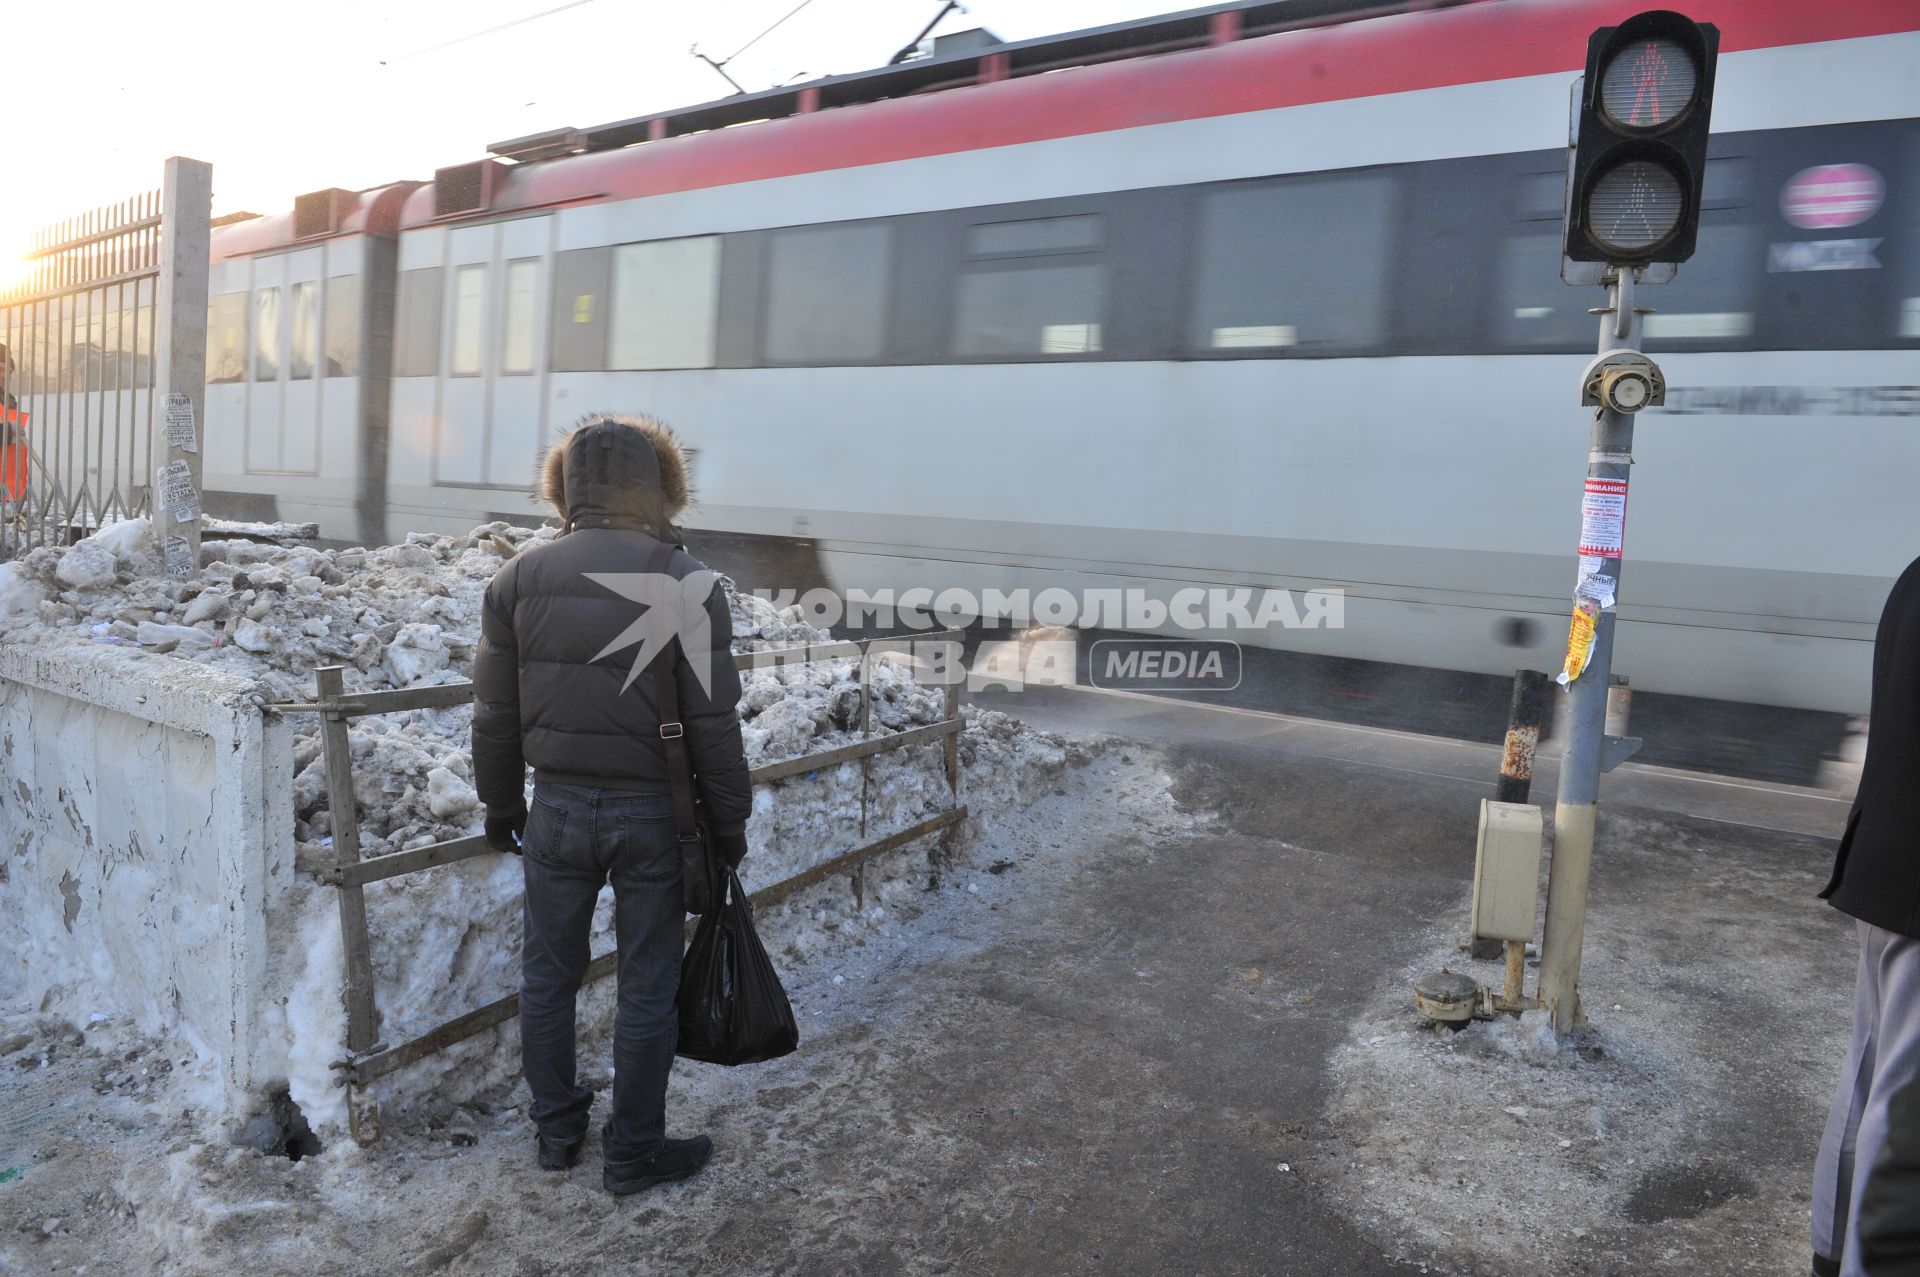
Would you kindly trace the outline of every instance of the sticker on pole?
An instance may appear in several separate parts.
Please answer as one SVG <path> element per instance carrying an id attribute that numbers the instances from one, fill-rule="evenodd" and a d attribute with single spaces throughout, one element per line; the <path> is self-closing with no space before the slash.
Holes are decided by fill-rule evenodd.
<path id="1" fill-rule="evenodd" d="M 1566 654 L 1562 671 L 1555 679 L 1563 688 L 1584 674 L 1591 660 L 1600 608 L 1595 600 L 1583 597 L 1578 600 L 1572 614 Z"/>
<path id="2" fill-rule="evenodd" d="M 175 522 L 185 523 L 198 519 L 200 514 L 197 494 L 188 462 L 176 459 L 160 467 L 157 474 L 158 506 L 159 510 L 171 513 Z"/>
<path id="3" fill-rule="evenodd" d="M 195 414 L 191 398 L 184 393 L 170 392 L 165 397 L 164 415 L 166 434 L 169 447 L 190 453 L 198 452 Z"/>
<path id="4" fill-rule="evenodd" d="M 1794 175 L 1783 187 L 1780 198 L 1781 215 L 1793 226 L 1813 230 L 1838 229 L 1857 225 L 1869 219 L 1880 209 L 1884 196 L 1884 181 L 1876 170 L 1864 164 L 1844 163 L 1807 168 Z"/>
<path id="5" fill-rule="evenodd" d="M 1627 481 L 1589 476 L 1586 480 L 1582 504 L 1581 540 L 1578 553 L 1583 556 L 1620 557 L 1622 550 L 1628 485 Z"/>
<path id="6" fill-rule="evenodd" d="M 186 538 L 175 535 L 168 535 L 164 541 L 163 551 L 166 571 L 172 576 L 186 576 L 194 570 L 194 556 L 190 545 Z"/>

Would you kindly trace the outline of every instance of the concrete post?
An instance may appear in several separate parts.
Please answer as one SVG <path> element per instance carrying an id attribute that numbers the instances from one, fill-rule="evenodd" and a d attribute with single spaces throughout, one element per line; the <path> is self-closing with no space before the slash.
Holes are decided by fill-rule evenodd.
<path id="1" fill-rule="evenodd" d="M 158 428 L 165 431 L 165 456 L 155 475 L 151 511 L 169 571 L 179 575 L 197 570 L 200 563 L 203 424 L 210 239 L 211 165 L 175 156 L 166 161 L 161 204 L 161 254 L 157 284 L 154 343 Z"/>
<path id="2" fill-rule="evenodd" d="M 1566 727 L 1555 812 L 1554 835 L 1537 996 L 1557 1033 L 1569 1032 L 1579 1021 L 1578 983 L 1596 818 L 1598 781 L 1602 770 L 1616 615 L 1611 597 L 1597 613 L 1589 664 L 1568 688 Z M 1600 406 L 1590 436 L 1588 478 L 1626 485 L 1630 476 L 1633 416 Z M 1602 310 L 1598 350 L 1638 349 L 1641 322 L 1634 306 L 1632 267 L 1616 268 L 1610 278 L 1611 306 Z M 1622 557 L 1617 553 L 1597 555 L 1598 565 L 1582 562 L 1582 572 L 1611 582 L 1608 592 L 1617 591 Z"/>

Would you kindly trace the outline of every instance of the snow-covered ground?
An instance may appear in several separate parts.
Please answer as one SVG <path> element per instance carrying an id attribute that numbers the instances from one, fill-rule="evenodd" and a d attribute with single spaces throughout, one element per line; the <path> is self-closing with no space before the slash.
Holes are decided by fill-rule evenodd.
<path id="1" fill-rule="evenodd" d="M 666 1271 L 622 1235 L 639 1228 L 656 1252 L 674 1245 L 654 1235 L 663 1208 L 689 1239 L 753 1216 L 752 1200 L 779 1187 L 839 1119 L 889 1111 L 884 1090 L 851 1081 L 866 1072 L 864 1048 L 848 1051 L 885 991 L 911 982 L 915 965 L 974 942 L 1017 893 L 1045 892 L 1131 837 L 1180 838 L 1196 824 L 1175 806 L 1158 756 L 1112 749 L 1054 773 L 1042 789 L 980 829 L 931 889 L 922 859 L 905 852 L 875 861 L 861 910 L 844 878 L 819 883 L 760 915 L 759 926 L 793 1000 L 802 1033 L 800 1052 L 784 1061 L 736 1069 L 678 1063 L 668 1098 L 671 1131 L 711 1130 L 722 1150 L 713 1167 L 673 1198 L 615 1199 L 601 1190 L 592 1147 L 583 1166 L 564 1178 L 534 1170 L 525 1090 L 509 1068 L 467 1095 L 435 1083 L 431 1065 L 405 1069 L 393 1080 L 412 1102 L 386 1105 L 381 1143 L 364 1150 L 343 1137 L 295 1161 L 270 1121 L 251 1132 L 272 1149 L 231 1142 L 197 1119 L 191 1050 L 131 1033 L 117 1016 L 78 1025 L 0 1001 L 0 1274 L 206 1277 L 423 1272 L 497 1273 Z M 582 995 L 582 1081 L 603 1092 L 609 1083 L 609 987 Z M 824 1191 L 815 1213 L 822 1229 L 861 1202 L 881 1175 L 911 1190 L 917 1166 L 903 1157 Z M 762 1129 L 750 1108 L 785 1094 L 786 1128 Z M 710 1271 L 759 1271 L 778 1248 L 732 1266 L 716 1255 Z M 849 1075 L 838 1088 L 793 1079 L 820 1073 Z M 607 1247 L 632 1248 L 616 1263 Z"/>
<path id="2" fill-rule="evenodd" d="M 110 644 L 142 649 L 157 659 L 212 665 L 254 679 L 262 704 L 309 702 L 317 665 L 345 665 L 349 690 L 431 686 L 467 676 L 485 587 L 508 557 L 555 534 L 496 523 L 459 537 L 415 535 L 404 544 L 369 550 L 207 539 L 200 573 L 166 577 L 145 519 L 111 525 L 70 548 L 42 548 L 0 568 L 0 634 L 9 645 Z M 366 893 L 382 1042 L 395 1045 L 516 988 L 521 874 L 516 859 L 491 855 L 371 885 Z M 910 826 L 952 803 L 938 743 L 878 755 L 869 764 L 827 768 L 758 787 L 748 835 L 753 851 L 742 872 L 750 889 L 775 883 L 859 845 L 862 786 L 867 798 L 867 840 Z M 477 833 L 483 816 L 471 784 L 468 708 L 361 717 L 350 730 L 363 857 Z M 284 1064 L 292 1101 L 324 1141 L 344 1139 L 345 1105 L 331 1065 L 344 1057 L 343 962 L 336 893 L 301 872 L 276 901 L 270 929 L 287 940 L 271 955 L 268 1032 Z M 814 752 L 858 739 L 857 661 L 839 659 L 747 672 L 740 711 L 751 766 Z M 960 841 L 1054 790 L 1069 766 L 1087 762 L 1091 748 L 1027 729 L 1004 713 L 975 713 L 960 740 L 961 797 L 972 813 Z M 862 913 L 854 917 L 785 902 L 778 911 L 785 952 L 795 957 L 838 936 L 883 928 L 928 883 L 923 852 L 901 852 L 868 877 Z M 448 1050 L 373 1089 L 396 1111 L 425 1098 L 455 1102 L 510 1078 L 515 1062 L 495 1031 Z M 331 860 L 331 811 L 316 717 L 294 717 L 296 864 L 309 871 Z M 882 656 L 871 662 L 872 731 L 883 735 L 931 723 L 945 715 L 944 689 L 919 682 L 906 659 Z M 725 581 L 738 651 L 789 647 L 830 637 Z M 80 1025 L 101 1010 L 78 991 L 36 1009 Z M 612 948 L 610 891 L 595 921 L 594 952 Z M 47 928 L 59 931 L 58 908 L 49 908 Z M 191 1051 L 172 1066 L 192 1073 Z"/>
<path id="3" fill-rule="evenodd" d="M 1447 965 L 1497 989 L 1503 981 L 1502 962 L 1471 962 L 1457 947 L 1466 900 L 1424 935 L 1420 955 L 1381 985 L 1332 1059 L 1335 1096 L 1329 1117 L 1341 1134 L 1341 1157 L 1317 1170 L 1347 1210 L 1403 1253 L 1463 1271 L 1566 1273 L 1780 1274 L 1806 1271 L 1812 1163 L 1823 1117 L 1845 1053 L 1852 955 L 1844 920 L 1817 903 L 1805 843 L 1756 829 L 1705 825 L 1643 812 L 1605 810 L 1580 979 L 1589 1024 L 1561 1040 L 1541 1012 L 1438 1030 L 1411 1009 L 1413 980 Z M 1778 1137 L 1791 1131 L 1783 1166 Z"/>

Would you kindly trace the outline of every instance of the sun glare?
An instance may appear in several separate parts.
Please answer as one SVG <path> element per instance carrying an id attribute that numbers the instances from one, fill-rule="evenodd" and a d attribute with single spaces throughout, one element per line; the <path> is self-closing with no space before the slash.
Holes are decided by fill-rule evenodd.
<path id="1" fill-rule="evenodd" d="M 30 266 L 26 249 L 12 239 L 0 239 L 0 297 L 7 295 L 26 280 L 29 274 Z"/>

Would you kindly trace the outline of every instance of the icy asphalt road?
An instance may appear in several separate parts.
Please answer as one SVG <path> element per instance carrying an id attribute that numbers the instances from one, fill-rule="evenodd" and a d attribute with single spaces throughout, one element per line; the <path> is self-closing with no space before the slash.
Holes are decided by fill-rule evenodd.
<path id="1" fill-rule="evenodd" d="M 675 1131 L 710 1130 L 720 1148 L 699 1180 L 629 1201 L 606 1196 L 591 1160 L 566 1177 L 538 1173 L 515 1096 L 391 1128 L 380 1147 L 290 1162 L 159 1131 L 100 1137 L 84 1121 L 9 1193 L 4 1254 L 20 1272 L 625 1274 L 1243 1273 L 1335 1277 L 1424 1272 L 1511 1276 L 1794 1273 L 1823 1087 L 1838 1067 L 1851 974 L 1847 927 L 1813 899 L 1845 807 L 1835 796 L 1643 769 L 1615 773 L 1602 797 L 1621 818 L 1602 833 L 1587 984 L 1612 1072 L 1594 1079 L 1524 1052 L 1463 1051 L 1415 1026 L 1402 993 L 1406 968 L 1443 960 L 1463 910 L 1477 800 L 1491 791 L 1491 747 L 1063 691 L 985 701 L 1052 728 L 1116 730 L 1148 745 L 1117 745 L 1055 797 L 994 829 L 894 935 L 791 970 L 805 1044 L 794 1058 L 745 1070 L 680 1066 L 668 1104 Z"/>

